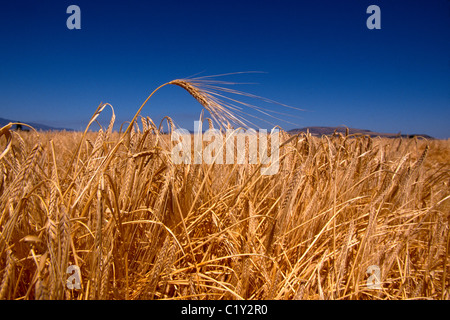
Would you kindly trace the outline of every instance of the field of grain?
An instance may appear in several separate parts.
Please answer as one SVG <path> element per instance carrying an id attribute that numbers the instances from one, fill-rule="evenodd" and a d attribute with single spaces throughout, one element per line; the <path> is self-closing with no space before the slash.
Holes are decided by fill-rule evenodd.
<path id="1" fill-rule="evenodd" d="M 122 133 L 112 131 L 112 126 L 93 132 L 16 132 L 7 126 L 1 129 L 0 148 L 0 299 L 424 299 L 449 299 L 450 140 L 392 139 L 345 135 L 314 137 L 308 134 L 289 135 L 281 130 L 280 171 L 274 175 L 261 175 L 258 164 L 172 164 L 170 136 L 162 133 L 150 119 L 135 115 L 136 124 Z M 67 267 L 77 265 L 80 271 L 80 288 L 69 289 Z M 172 123 L 168 117 L 163 124 L 170 131 Z"/>

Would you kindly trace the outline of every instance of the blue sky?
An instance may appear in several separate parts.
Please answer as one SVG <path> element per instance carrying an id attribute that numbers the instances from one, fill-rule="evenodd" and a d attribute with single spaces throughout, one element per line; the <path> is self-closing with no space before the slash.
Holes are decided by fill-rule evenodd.
<path id="1" fill-rule="evenodd" d="M 442 138 L 450 138 L 450 0 L 422 1 L 373 0 L 309 1 L 250 1 L 242 0 L 214 1 L 86 1 L 82 0 L 60 1 L 19 1 L 2 2 L 0 14 L 0 117 L 83 130 L 99 102 L 108 102 L 114 107 L 117 124 L 130 120 L 151 91 L 163 83 L 196 74 L 209 75 L 247 71 L 260 71 L 265 73 L 235 74 L 221 80 L 250 83 L 231 87 L 307 110 L 300 111 L 256 103 L 292 115 L 283 118 L 297 125 L 266 119 L 287 129 L 309 126 L 345 126 L 394 133 L 420 133 Z M 142 115 L 152 117 L 157 123 L 165 115 L 171 116 L 181 128 L 192 129 L 202 109 L 200 105 L 179 87 L 169 86 L 159 91 L 143 109 Z M 381 8 L 381 30 L 370 30 L 366 27 L 367 7 L 373 3 Z M 66 8 L 73 3 L 81 8 L 81 30 L 68 30 Z M 108 123 L 110 114 L 108 110 L 101 117 L 101 123 Z M 256 123 L 261 127 L 268 127 L 262 123 Z"/>

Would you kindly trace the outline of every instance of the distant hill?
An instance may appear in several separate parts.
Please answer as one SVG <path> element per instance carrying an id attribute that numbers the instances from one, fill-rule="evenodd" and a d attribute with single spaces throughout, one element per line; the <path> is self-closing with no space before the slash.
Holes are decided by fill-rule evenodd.
<path id="1" fill-rule="evenodd" d="M 398 134 L 388 133 L 375 132 L 366 129 L 348 128 L 350 134 L 358 134 L 367 135 L 373 137 L 378 137 L 395 138 L 399 137 L 408 138 L 412 138 L 416 136 L 421 137 L 428 139 L 433 139 L 435 138 L 425 134 L 404 134 L 396 133 Z M 335 132 L 345 134 L 347 129 L 346 127 L 324 127 L 314 126 L 312 127 L 298 128 L 288 131 L 288 133 L 295 134 L 302 132 L 306 132 L 309 131 L 313 135 L 318 136 L 327 135 L 331 135 Z"/>
<path id="2" fill-rule="evenodd" d="M 0 127 L 2 127 L 12 122 L 21 122 L 29 125 L 39 131 L 64 131 L 62 130 L 69 131 L 74 131 L 71 129 L 65 128 L 61 128 L 53 127 L 37 123 L 22 121 L 16 120 L 12 120 L 1 118 L 0 119 Z M 23 126 L 23 130 L 30 130 L 27 126 Z M 16 126 L 14 126 L 14 129 L 16 129 Z"/>
<path id="3" fill-rule="evenodd" d="M 288 133 L 293 134 L 297 134 L 301 132 L 306 132 L 308 131 L 314 136 L 331 135 L 335 132 L 345 134 L 347 129 L 347 127 L 340 126 L 336 127 L 332 127 L 310 126 L 312 127 L 296 128 L 288 131 Z M 401 137 L 405 138 L 422 137 L 428 139 L 435 139 L 434 137 L 424 134 L 409 134 L 373 132 L 373 131 L 365 129 L 352 128 L 348 128 L 350 134 L 358 134 L 367 135 L 373 137 L 377 137 L 396 138 Z M 31 122 L 21 121 L 22 123 L 26 123 L 34 128 L 39 131 L 74 131 L 73 129 L 57 127 L 53 127 L 42 124 Z M 0 128 L 6 125 L 11 122 L 19 122 L 18 120 L 12 120 L 0 118 Z M 24 126 L 23 129 L 28 131 L 28 127 Z"/>

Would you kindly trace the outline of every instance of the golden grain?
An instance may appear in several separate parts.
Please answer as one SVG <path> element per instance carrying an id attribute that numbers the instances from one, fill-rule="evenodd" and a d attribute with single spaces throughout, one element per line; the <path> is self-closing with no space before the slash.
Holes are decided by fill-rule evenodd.
<path id="1" fill-rule="evenodd" d="M 142 131 L 136 121 L 147 99 L 124 133 L 113 132 L 114 110 L 108 128 L 93 132 L 87 130 L 108 104 L 99 105 L 85 132 L 13 132 L 10 125 L 0 129 L 0 243 L 0 298 L 9 299 L 362 299 L 448 298 L 448 275 L 450 191 L 450 141 L 389 139 L 337 134 L 333 137 L 315 137 L 308 133 L 293 136 L 281 131 L 280 171 L 272 176 L 261 176 L 257 165 L 245 164 L 210 165 L 204 164 L 174 165 L 170 159 L 171 145 L 170 137 L 148 117 L 141 117 Z M 206 119 L 211 129 L 216 121 L 221 129 L 245 123 L 196 81 L 176 80 L 166 83 L 183 87 L 209 111 L 213 119 Z M 383 291 L 375 292 L 366 287 L 366 270 L 370 264 L 378 264 L 381 270 Z M 81 290 L 68 290 L 65 285 L 68 276 L 65 272 L 69 264 L 76 264 L 81 270 Z M 165 117 L 170 132 L 176 129 L 172 118 Z"/>

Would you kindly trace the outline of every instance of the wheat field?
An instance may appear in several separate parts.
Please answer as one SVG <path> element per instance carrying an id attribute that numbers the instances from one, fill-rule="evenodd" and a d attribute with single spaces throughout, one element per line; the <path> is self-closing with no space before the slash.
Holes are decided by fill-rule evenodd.
<path id="1" fill-rule="evenodd" d="M 307 133 L 291 135 L 281 130 L 279 172 L 274 175 L 260 175 L 259 164 L 172 164 L 170 135 L 161 131 L 163 127 L 170 132 L 175 127 L 169 116 L 157 127 L 151 118 L 140 116 L 141 107 L 129 126 L 120 133 L 112 130 L 115 118 L 113 113 L 109 127 L 93 131 L 87 130 L 101 112 L 108 112 L 108 104 L 101 104 L 84 132 L 18 132 L 5 125 L 0 133 L 0 299 L 7 299 L 264 299 L 449 299 L 450 140 L 372 138 L 367 136 L 336 134 L 332 136 L 315 137 Z M 81 287 L 69 289 L 67 267 L 79 266 Z M 206 108 L 212 105 L 200 90 L 183 85 Z M 226 127 L 231 116 L 213 105 L 212 114 Z"/>

